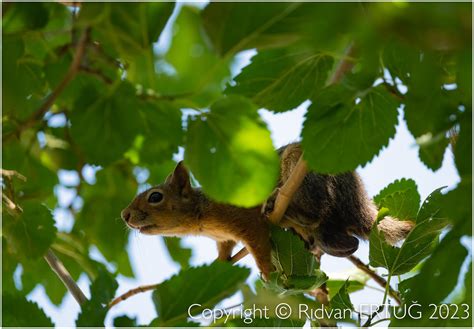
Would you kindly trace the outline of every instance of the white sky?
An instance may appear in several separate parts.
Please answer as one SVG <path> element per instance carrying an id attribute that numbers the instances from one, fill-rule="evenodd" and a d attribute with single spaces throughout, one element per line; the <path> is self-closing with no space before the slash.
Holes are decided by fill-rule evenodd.
<path id="1" fill-rule="evenodd" d="M 395 137 L 384 150 L 365 167 L 358 170 L 364 181 L 369 195 L 373 196 L 380 190 L 396 179 L 411 178 L 416 181 L 422 200 L 433 190 L 442 186 L 454 187 L 459 180 L 450 150 L 446 152 L 442 167 L 435 173 L 425 167 L 418 158 L 418 149 L 414 139 L 408 131 L 400 110 L 399 123 Z M 179 267 L 168 257 L 161 238 L 153 236 L 142 236 L 135 233 L 131 235 L 129 246 L 132 264 L 137 278 L 133 280 L 118 277 L 119 287 L 117 295 L 137 286 L 161 282 L 179 271 Z M 302 106 L 292 111 L 280 114 L 273 114 L 265 110 L 261 110 L 261 115 L 271 131 L 275 147 L 299 140 L 304 116 L 309 102 L 305 102 Z M 43 288 L 37 287 L 29 296 L 30 300 L 37 301 L 58 326 L 74 326 L 75 321 L 80 308 L 69 293 L 59 308 L 55 307 L 46 296 Z M 138 317 L 139 324 L 147 324 L 157 316 L 151 300 L 151 292 L 136 295 L 113 308 L 106 318 L 106 325 L 112 325 L 111 319 L 120 314 L 126 314 L 132 317 Z M 188 237 L 184 239 L 185 245 L 193 248 L 192 266 L 212 262 L 217 256 L 214 241 L 203 237 Z M 354 267 L 347 259 L 324 256 L 322 260 L 322 268 L 330 277 L 345 271 L 353 271 Z M 362 303 L 381 303 L 383 293 L 370 289 L 350 295 L 355 305 Z M 248 51 L 240 55 L 233 73 L 236 74 L 249 60 L 254 51 Z M 258 271 L 251 257 L 247 257 L 238 264 L 252 268 L 251 282 L 258 277 Z M 170 38 L 169 25 L 156 49 L 160 52 L 167 47 Z M 356 255 L 368 263 L 368 243 L 362 242 Z M 79 286 L 88 294 L 88 280 L 84 274 L 79 281 Z M 225 306 L 234 305 L 239 302 L 241 296 L 234 296 L 225 302 Z M 56 193 L 62 202 L 69 197 L 66 191 L 60 190 Z M 65 228 L 72 223 L 65 220 L 60 225 Z M 372 282 L 371 286 L 378 286 Z"/>

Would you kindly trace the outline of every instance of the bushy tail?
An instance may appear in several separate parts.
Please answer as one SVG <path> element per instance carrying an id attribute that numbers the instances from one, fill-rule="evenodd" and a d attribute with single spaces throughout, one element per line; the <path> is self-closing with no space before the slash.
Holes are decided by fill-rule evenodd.
<path id="1" fill-rule="evenodd" d="M 405 238 L 412 229 L 414 227 L 414 223 L 410 221 L 405 221 L 399 220 L 389 216 L 387 216 L 378 223 L 378 229 L 383 233 L 387 242 L 392 245 Z"/>

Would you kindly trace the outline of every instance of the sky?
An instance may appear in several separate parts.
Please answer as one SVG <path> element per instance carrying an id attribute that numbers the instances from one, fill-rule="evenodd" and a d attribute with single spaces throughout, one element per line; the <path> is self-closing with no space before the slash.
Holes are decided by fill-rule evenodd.
<path id="1" fill-rule="evenodd" d="M 400 110 L 396 134 L 387 147 L 367 165 L 357 170 L 364 182 L 370 196 L 374 196 L 387 185 L 397 179 L 404 178 L 412 178 L 417 184 L 422 200 L 428 196 L 430 192 L 442 186 L 454 187 L 460 180 L 455 168 L 451 151 L 447 150 L 445 154 L 442 167 L 434 172 L 427 168 L 418 158 L 418 148 L 403 119 L 403 111 Z M 180 268 L 168 256 L 161 238 L 156 236 L 145 236 L 131 231 L 128 248 L 136 275 L 135 280 L 118 276 L 118 295 L 138 286 L 162 282 L 178 272 Z M 277 114 L 264 110 L 260 110 L 260 115 L 267 124 L 276 148 L 299 140 L 306 110 L 310 103 L 307 101 L 293 111 Z M 80 310 L 78 305 L 69 293 L 59 307 L 54 306 L 46 296 L 43 288 L 38 286 L 29 294 L 28 299 L 38 302 L 45 311 L 53 320 L 57 326 L 73 326 Z M 139 324 L 147 324 L 157 316 L 151 300 L 151 292 L 146 292 L 135 296 L 115 306 L 108 314 L 105 324 L 112 325 L 111 319 L 120 314 L 126 314 L 132 317 L 137 317 Z M 204 237 L 185 237 L 183 243 L 193 249 L 192 266 L 212 262 L 217 256 L 215 244 L 211 239 Z M 345 278 L 356 269 L 347 259 L 323 255 L 321 268 L 331 277 Z M 362 303 L 381 303 L 383 294 L 380 290 L 369 288 L 351 295 L 351 299 L 355 305 Z M 253 49 L 239 54 L 233 69 L 233 75 L 237 74 L 243 66 L 247 65 L 251 56 L 256 53 Z M 174 15 L 165 30 L 156 47 L 157 52 L 165 50 L 169 43 L 171 33 L 169 31 Z M 258 271 L 252 258 L 248 256 L 237 264 L 252 268 L 251 282 L 258 278 Z M 66 230 L 73 222 L 63 214 L 56 212 L 57 225 Z M 362 242 L 356 255 L 368 264 L 368 242 Z M 57 193 L 60 203 L 67 204 L 67 199 L 71 197 L 67 190 L 59 188 Z M 81 289 L 89 296 L 89 280 L 83 274 L 78 283 Z M 242 297 L 238 294 L 225 301 L 222 306 L 238 305 Z M 70 175 L 62 174 L 61 180 L 75 180 Z M 92 171 L 85 175 L 93 180 Z M 99 252 L 93 252 L 94 257 L 100 257 Z M 369 285 L 373 287 L 378 286 L 372 281 Z"/>

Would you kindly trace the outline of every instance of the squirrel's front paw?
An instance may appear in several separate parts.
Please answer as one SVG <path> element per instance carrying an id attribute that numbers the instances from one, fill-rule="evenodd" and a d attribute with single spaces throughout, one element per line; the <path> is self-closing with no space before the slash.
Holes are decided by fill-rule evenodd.
<path id="1" fill-rule="evenodd" d="M 280 188 L 275 188 L 271 195 L 270 195 L 262 206 L 261 211 L 262 216 L 268 219 L 270 214 L 272 213 L 275 205 L 276 197 L 278 195 Z"/>

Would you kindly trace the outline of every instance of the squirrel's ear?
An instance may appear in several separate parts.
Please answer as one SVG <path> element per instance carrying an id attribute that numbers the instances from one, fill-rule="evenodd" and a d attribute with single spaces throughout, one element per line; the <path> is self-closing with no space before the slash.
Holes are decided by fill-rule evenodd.
<path id="1" fill-rule="evenodd" d="M 185 166 L 184 167 L 183 161 L 180 161 L 175 168 L 172 174 L 169 175 L 166 180 L 165 183 L 171 185 L 176 186 L 182 195 L 185 195 L 189 193 L 191 189 L 190 180 L 188 171 Z"/>

